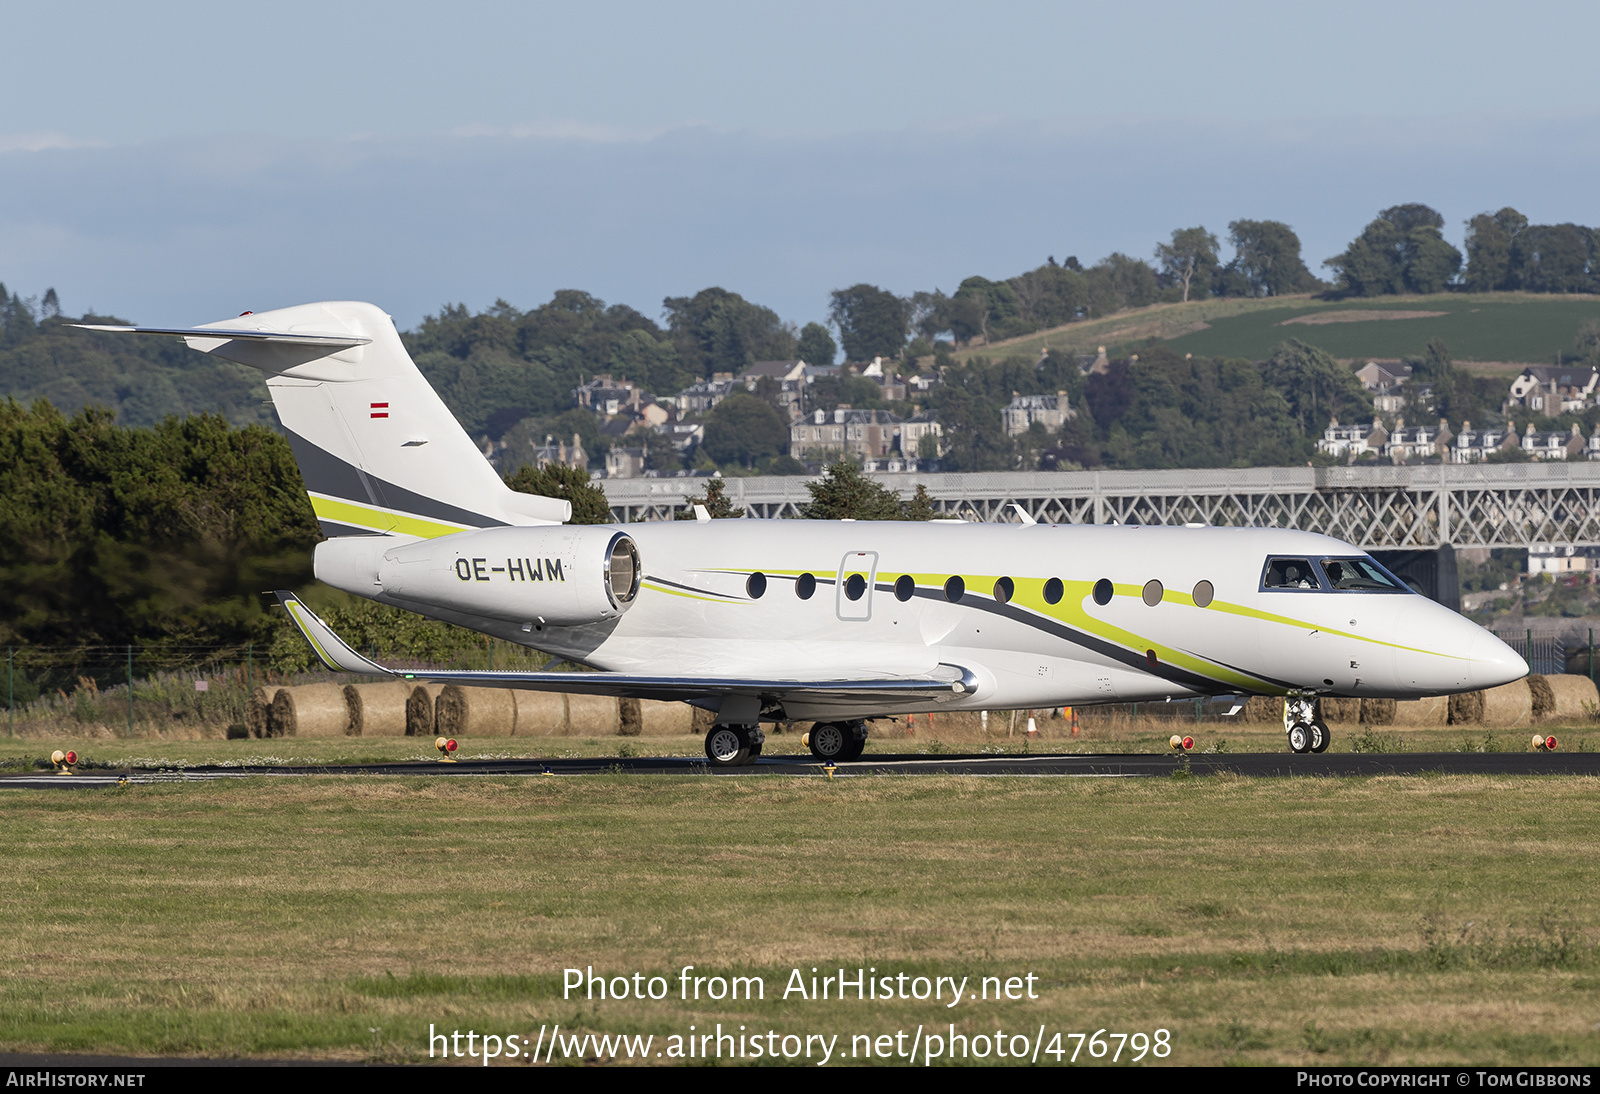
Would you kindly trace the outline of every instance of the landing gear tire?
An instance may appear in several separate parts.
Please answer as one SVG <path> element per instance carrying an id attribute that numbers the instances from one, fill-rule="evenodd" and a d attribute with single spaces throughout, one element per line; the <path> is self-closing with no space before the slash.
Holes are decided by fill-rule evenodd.
<path id="1" fill-rule="evenodd" d="M 809 747 L 814 757 L 827 763 L 843 762 L 855 758 L 851 754 L 853 735 L 845 724 L 825 722 L 815 724 L 809 734 Z M 859 756 L 859 748 L 854 754 Z"/>
<path id="2" fill-rule="evenodd" d="M 1304 723 L 1295 723 L 1288 731 L 1288 742 L 1292 752 L 1299 754 L 1304 754 L 1311 751 L 1312 743 L 1312 734 L 1310 726 Z"/>
<path id="3" fill-rule="evenodd" d="M 1331 734 L 1326 724 L 1320 721 L 1314 721 L 1310 723 L 1311 737 L 1310 752 L 1319 754 L 1326 751 L 1331 741 Z"/>
<path id="4" fill-rule="evenodd" d="M 868 735 L 865 723 L 856 723 L 845 726 L 847 745 L 847 753 L 841 758 L 846 761 L 854 761 L 860 758 L 864 750 Z"/>
<path id="5" fill-rule="evenodd" d="M 760 733 L 759 728 L 733 725 L 716 725 L 706 734 L 705 751 L 711 766 L 719 768 L 732 768 L 749 764 L 759 755 L 764 738 Z"/>

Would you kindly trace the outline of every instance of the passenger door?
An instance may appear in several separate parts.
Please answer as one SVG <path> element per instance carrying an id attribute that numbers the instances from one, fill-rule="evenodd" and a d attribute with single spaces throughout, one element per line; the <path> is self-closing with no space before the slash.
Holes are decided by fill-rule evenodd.
<path id="1" fill-rule="evenodd" d="M 836 590 L 836 614 L 841 621 L 865 621 L 871 618 L 871 605 L 878 561 L 877 552 L 853 551 L 845 555 L 841 561 L 837 577 Z"/>

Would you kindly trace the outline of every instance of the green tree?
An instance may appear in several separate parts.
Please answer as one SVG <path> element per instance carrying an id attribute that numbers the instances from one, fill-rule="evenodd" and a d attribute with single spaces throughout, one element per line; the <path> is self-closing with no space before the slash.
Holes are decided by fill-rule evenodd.
<path id="1" fill-rule="evenodd" d="M 1319 348 L 1292 339 L 1279 345 L 1263 367 L 1268 380 L 1282 395 L 1300 429 L 1307 434 L 1319 434 L 1332 416 L 1339 416 L 1348 421 L 1371 411 L 1370 398 L 1352 371 Z"/>
<path id="2" fill-rule="evenodd" d="M 780 413 L 768 402 L 741 390 L 736 390 L 715 406 L 705 420 L 704 451 L 720 464 L 737 463 L 752 468 L 757 460 L 779 455 L 788 449 L 789 426 Z"/>
<path id="3" fill-rule="evenodd" d="M 1518 235 L 1514 251 L 1520 282 L 1531 291 L 1553 293 L 1593 293 L 1598 286 L 1596 278 L 1591 275 L 1596 248 L 1591 230 L 1579 225 L 1568 224 L 1531 226 Z"/>
<path id="4" fill-rule="evenodd" d="M 1342 253 L 1324 262 L 1334 271 L 1343 291 L 1362 297 L 1406 292 L 1435 293 L 1443 291 L 1461 268 L 1461 254 L 1441 236 L 1443 217 L 1425 204 L 1414 203 L 1385 208 Z"/>
<path id="5" fill-rule="evenodd" d="M 725 494 L 726 481 L 718 476 L 707 481 L 704 497 L 690 497 L 685 500 L 684 507 L 675 514 L 675 520 L 692 520 L 697 519 L 694 509 L 695 504 L 703 505 L 712 519 L 734 519 L 743 517 L 746 510 L 742 507 L 734 507 Z"/>
<path id="6" fill-rule="evenodd" d="M 840 333 L 840 340 L 847 359 L 855 361 L 869 360 L 876 356 L 897 357 L 907 341 L 911 312 L 909 302 L 873 285 L 861 283 L 832 294 L 830 317 Z"/>
<path id="7" fill-rule="evenodd" d="M 797 348 L 798 358 L 813 366 L 831 366 L 837 354 L 837 346 L 826 326 L 812 321 L 802 328 Z"/>
<path id="8" fill-rule="evenodd" d="M 542 468 L 524 466 L 506 480 L 508 486 L 520 492 L 570 501 L 572 508 L 571 524 L 606 524 L 614 521 L 604 492 L 593 484 L 588 469 L 568 467 L 558 464 L 550 464 Z"/>
<path id="9" fill-rule="evenodd" d="M 785 326 L 775 312 L 718 287 L 710 287 L 691 297 L 668 298 L 663 301 L 672 338 L 682 357 L 698 375 L 708 379 L 716 372 L 739 373 L 757 360 L 793 360 L 796 352 L 796 338 L 791 328 Z"/>
<path id="10" fill-rule="evenodd" d="M 1495 214 L 1483 213 L 1468 220 L 1465 241 L 1467 257 L 1463 283 L 1469 292 L 1483 292 L 1514 289 L 1517 285 L 1517 273 L 1513 265 L 1513 249 L 1520 233 L 1528 227 L 1528 219 L 1512 207 L 1505 207 Z"/>
<path id="11" fill-rule="evenodd" d="M 800 511 L 803 519 L 826 520 L 852 519 L 859 520 L 899 520 L 902 516 L 901 504 L 895 492 L 875 482 L 849 461 L 841 459 L 828 467 L 821 479 L 805 484 L 813 500 Z"/>
<path id="12" fill-rule="evenodd" d="M 1202 227 L 1174 230 L 1170 244 L 1158 244 L 1155 253 L 1163 274 L 1169 280 L 1182 286 L 1182 302 L 1189 300 L 1192 283 L 1198 275 L 1202 286 L 1209 283 L 1218 267 L 1217 238 Z"/>
<path id="13" fill-rule="evenodd" d="M 935 506 L 924 484 L 917 483 L 912 499 L 902 504 L 902 519 L 909 521 L 927 521 L 939 518 L 943 515 Z"/>
<path id="14" fill-rule="evenodd" d="M 1316 291 L 1322 284 L 1306 267 L 1301 257 L 1301 244 L 1296 233 L 1285 223 L 1268 220 L 1237 220 L 1229 224 L 1229 238 L 1236 254 L 1230 265 L 1246 283 L 1252 296 L 1275 296 Z"/>

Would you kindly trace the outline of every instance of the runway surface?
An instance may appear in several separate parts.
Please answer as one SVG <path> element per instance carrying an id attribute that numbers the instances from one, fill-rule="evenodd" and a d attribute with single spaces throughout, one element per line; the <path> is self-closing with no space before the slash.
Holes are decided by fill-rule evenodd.
<path id="1" fill-rule="evenodd" d="M 1283 753 L 1170 754 L 880 755 L 835 767 L 832 777 L 952 775 L 1116 778 L 1169 777 L 1184 767 L 1196 777 L 1226 773 L 1252 777 L 1352 777 L 1437 774 L 1548 775 L 1600 775 L 1600 753 L 1447 753 L 1347 753 L 1318 755 Z M 773 756 L 739 769 L 712 769 L 704 760 L 678 757 L 604 757 L 542 760 L 538 759 L 464 760 L 452 763 L 424 761 L 326 766 L 197 766 L 164 770 L 87 770 L 65 775 L 45 772 L 0 775 L 0 789 L 81 789 L 257 777 L 360 776 L 460 777 L 507 776 L 555 777 L 607 774 L 830 777 L 822 762 L 806 756 Z"/>

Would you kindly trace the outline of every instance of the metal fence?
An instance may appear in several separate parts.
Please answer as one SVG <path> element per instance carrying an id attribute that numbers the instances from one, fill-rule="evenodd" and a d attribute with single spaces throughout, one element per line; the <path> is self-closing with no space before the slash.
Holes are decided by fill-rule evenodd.
<path id="1" fill-rule="evenodd" d="M 1531 631 L 1496 632 L 1497 636 L 1528 662 L 1531 673 L 1539 675 L 1559 675 L 1567 671 L 1567 651 L 1560 638 L 1553 635 L 1534 636 Z"/>

